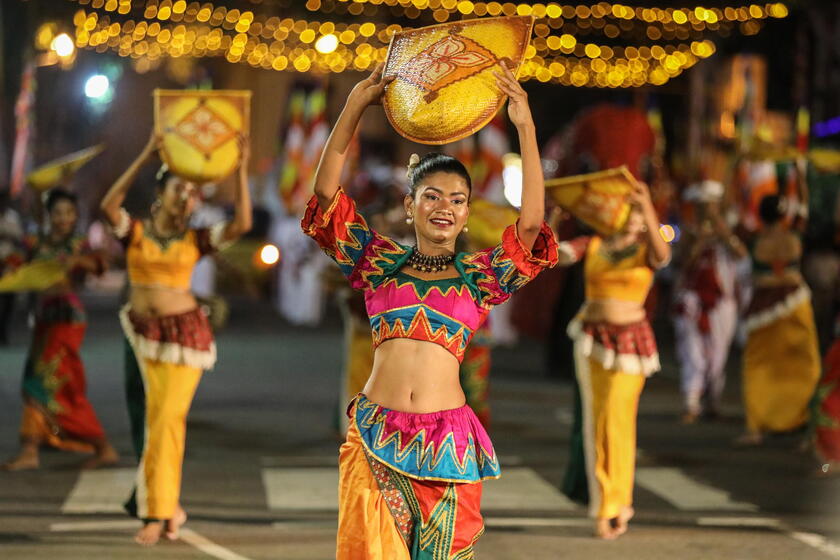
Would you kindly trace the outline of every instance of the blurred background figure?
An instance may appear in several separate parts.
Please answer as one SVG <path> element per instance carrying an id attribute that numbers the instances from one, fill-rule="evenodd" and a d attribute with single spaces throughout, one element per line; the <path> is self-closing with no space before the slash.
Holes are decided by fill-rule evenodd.
<path id="1" fill-rule="evenodd" d="M 744 328 L 747 334 L 742 373 L 746 431 L 735 443 L 742 445 L 759 445 L 767 432 L 786 432 L 802 427 L 808 420 L 808 406 L 820 375 L 821 362 L 809 288 L 804 282 L 800 269 L 803 248 L 800 233 L 807 220 L 807 206 L 798 204 L 778 195 L 768 195 L 760 200 L 759 215 L 763 226 L 752 244 L 753 286 L 752 298 L 744 318 Z M 804 181 L 800 184 L 803 200 L 808 201 Z"/>
<path id="2" fill-rule="evenodd" d="M 42 445 L 77 452 L 95 453 L 93 457 L 82 464 L 83 468 L 93 468 L 115 464 L 118 460 L 118 454 L 108 441 L 98 418 L 86 395 L 87 383 L 80 351 L 87 326 L 85 310 L 76 292 L 83 282 L 86 274 L 101 274 L 105 267 L 104 256 L 90 249 L 84 237 L 77 235 L 78 209 L 76 196 L 57 187 L 46 194 L 44 203 L 47 219 L 45 226 L 37 236 L 29 240 L 18 262 L 21 268 L 15 272 L 21 277 L 14 289 L 39 291 L 34 327 L 22 383 L 24 403 L 20 429 L 21 449 L 18 456 L 2 465 L 4 470 L 23 470 L 39 468 L 39 449 Z"/>
<path id="3" fill-rule="evenodd" d="M 674 323 L 676 334 L 676 344 L 685 410 L 682 421 L 688 424 L 695 423 L 703 412 L 710 417 L 718 417 L 725 381 L 725 369 L 730 346 L 738 323 L 738 290 L 737 279 L 740 260 L 747 256 L 747 250 L 727 224 L 723 206 L 724 185 L 717 181 L 707 180 L 690 185 L 683 193 L 683 199 L 694 207 L 695 219 L 694 225 L 684 224 L 679 251 L 681 258 L 675 290 Z"/>
<path id="4" fill-rule="evenodd" d="M 19 215 L 16 210 L 12 208 L 10 194 L 6 185 L 0 188 L 0 275 L 11 268 L 11 263 L 7 260 L 21 249 L 21 245 L 23 238 L 23 226 Z M 9 341 L 9 328 L 13 313 L 16 295 L 12 293 L 0 293 L 0 346 L 7 345 Z"/>
<path id="5" fill-rule="evenodd" d="M 568 328 L 569 336 L 573 339 L 578 392 L 575 402 L 575 420 L 572 428 L 570 457 L 562 490 L 572 499 L 589 504 L 589 515 L 595 519 L 595 535 L 611 541 L 625 533 L 634 514 L 633 499 L 636 447 L 636 422 L 639 399 L 647 377 L 660 369 L 659 353 L 644 305 L 653 282 L 654 271 L 667 265 L 671 255 L 670 248 L 658 233 L 659 222 L 646 184 L 636 182 L 629 197 L 632 208 L 623 229 L 609 236 L 584 236 L 560 243 L 560 265 L 568 266 L 583 259 L 586 296 L 584 306 Z"/>
<path id="6" fill-rule="evenodd" d="M 840 476 L 840 315 L 838 315 L 835 329 L 835 340 L 825 358 L 823 368 L 823 375 L 817 387 L 813 403 L 811 422 L 812 438 L 811 442 L 819 464 L 816 472 L 820 476 Z"/>

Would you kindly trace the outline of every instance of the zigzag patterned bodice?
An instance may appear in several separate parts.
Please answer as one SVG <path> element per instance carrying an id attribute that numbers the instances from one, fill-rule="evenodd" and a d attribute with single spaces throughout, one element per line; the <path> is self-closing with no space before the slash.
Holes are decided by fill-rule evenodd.
<path id="1" fill-rule="evenodd" d="M 462 362 L 468 342 L 484 321 L 492 307 L 502 303 L 544 269 L 557 263 L 557 245 L 549 226 L 545 223 L 532 249 L 526 249 L 519 239 L 515 224 L 507 228 L 499 245 L 484 250 L 457 254 L 453 265 L 459 274 L 455 279 L 423 280 L 402 272 L 414 250 L 370 229 L 350 198 L 340 190 L 328 209 L 322 211 L 315 196 L 310 200 L 301 226 L 339 266 L 353 288 L 364 292 L 375 347 L 389 339 L 404 338 L 433 342 L 445 348 Z"/>
<path id="2" fill-rule="evenodd" d="M 366 305 L 372 328 L 374 347 L 391 338 L 407 338 L 432 342 L 441 345 L 461 361 L 470 339 L 486 318 L 489 309 L 477 304 L 466 282 L 461 277 L 450 279 L 427 281 L 416 278 L 399 271 L 395 276 L 389 278 L 374 290 L 366 292 Z"/>

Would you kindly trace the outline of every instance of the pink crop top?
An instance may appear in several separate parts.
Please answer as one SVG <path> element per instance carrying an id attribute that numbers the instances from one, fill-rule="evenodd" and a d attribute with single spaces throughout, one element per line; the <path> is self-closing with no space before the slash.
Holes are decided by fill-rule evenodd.
<path id="1" fill-rule="evenodd" d="M 364 218 L 357 211 L 353 201 L 340 190 L 328 210 L 323 213 L 314 196 L 309 202 L 302 221 L 302 228 L 339 266 L 353 288 L 363 291 L 372 330 L 374 347 L 391 338 L 406 338 L 432 342 L 443 346 L 460 361 L 471 338 L 484 321 L 491 308 L 509 299 L 511 294 L 526 284 L 542 270 L 557 263 L 557 243 L 548 225 L 544 224 L 532 250 L 526 249 L 518 238 L 515 225 L 505 230 L 501 244 L 493 248 L 471 253 L 458 253 L 454 264 L 460 275 L 454 279 L 422 280 L 401 272 L 413 250 L 369 228 Z"/>

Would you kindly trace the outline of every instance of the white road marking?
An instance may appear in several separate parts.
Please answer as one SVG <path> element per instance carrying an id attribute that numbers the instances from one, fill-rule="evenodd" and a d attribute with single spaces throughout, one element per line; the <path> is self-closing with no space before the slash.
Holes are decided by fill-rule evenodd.
<path id="1" fill-rule="evenodd" d="M 728 492 L 699 482 L 689 477 L 679 469 L 667 467 L 648 467 L 638 469 L 636 473 L 636 483 L 654 493 L 680 510 L 754 511 L 759 509 L 756 505 L 744 502 L 733 501 Z"/>
<path id="2" fill-rule="evenodd" d="M 314 468 L 263 468 L 262 476 L 268 507 L 273 510 L 291 509 L 296 510 L 326 510 L 335 511 L 338 507 L 338 468 L 316 467 Z"/>
<path id="3" fill-rule="evenodd" d="M 136 519 L 129 519 L 125 520 L 96 521 L 84 522 L 70 522 L 54 523 L 50 525 L 50 531 L 57 532 L 95 531 L 131 529 L 137 529 L 141 526 L 141 522 Z"/>
<path id="4" fill-rule="evenodd" d="M 501 479 L 495 480 L 489 480 L 483 485 L 482 510 L 502 510 L 506 509 L 531 510 L 576 511 L 580 508 L 567 498 L 555 487 L 547 482 L 532 469 L 525 467 L 510 467 L 503 470 Z"/>
<path id="5" fill-rule="evenodd" d="M 786 534 L 790 537 L 809 546 L 818 550 L 834 559 L 840 559 L 840 545 L 829 540 L 821 535 L 814 533 L 794 531 L 787 531 Z"/>
<path id="6" fill-rule="evenodd" d="M 208 555 L 216 558 L 220 560 L 251 560 L 213 542 L 196 532 L 183 527 L 180 531 L 180 539 Z"/>
<path id="7" fill-rule="evenodd" d="M 136 475 L 136 468 L 120 468 L 118 469 L 109 469 L 81 471 L 76 483 L 61 508 L 61 513 L 114 513 L 123 512 L 123 504 L 130 494 Z"/>
<path id="8" fill-rule="evenodd" d="M 140 527 L 140 521 L 135 519 L 119 520 L 84 522 L 55 523 L 50 525 L 50 530 L 54 532 L 75 532 L 131 529 L 132 531 Z M 251 560 L 211 541 L 202 535 L 188 528 L 181 528 L 180 535 L 181 540 L 208 555 L 221 560 Z"/>
<path id="9" fill-rule="evenodd" d="M 273 510 L 336 511 L 338 504 L 337 486 L 338 480 L 338 470 L 333 468 L 315 467 L 313 468 L 263 468 L 262 475 L 268 507 Z M 507 509 L 528 510 L 577 511 L 578 507 L 560 492 L 531 469 L 526 467 L 508 467 L 503 470 L 502 479 L 487 481 L 483 488 L 482 508 L 486 510 L 503 510 Z"/>

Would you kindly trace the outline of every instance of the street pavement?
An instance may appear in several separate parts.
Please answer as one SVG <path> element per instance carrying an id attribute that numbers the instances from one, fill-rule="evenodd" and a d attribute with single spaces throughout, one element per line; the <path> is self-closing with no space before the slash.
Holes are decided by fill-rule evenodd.
<path id="1" fill-rule="evenodd" d="M 334 558 L 338 437 L 335 432 L 342 335 L 335 317 L 320 329 L 289 327 L 262 302 L 234 301 L 229 325 L 218 334 L 219 362 L 215 370 L 205 374 L 190 413 L 182 497 L 190 518 L 181 540 L 142 550 L 130 541 L 137 524 L 122 514 L 120 507 L 132 482 L 134 464 L 122 386 L 122 340 L 116 314 L 116 296 L 86 296 L 91 322 L 84 350 L 90 397 L 122 459 L 119 468 L 79 472 L 80 455 L 43 451 L 40 471 L 0 474 L 0 559 L 142 559 L 301 560 Z M 742 421 L 735 355 L 724 409 L 726 420 L 692 426 L 678 425 L 680 401 L 668 330 L 663 329 L 661 341 L 665 370 L 648 382 L 640 404 L 638 469 L 635 502 L 637 516 L 629 533 L 614 543 L 593 540 L 585 509 L 567 500 L 558 490 L 566 461 L 573 392 L 567 381 L 546 377 L 541 346 L 527 340 L 515 348 L 495 350 L 492 378 L 493 440 L 503 466 L 503 478 L 485 484 L 483 507 L 487 528 L 476 549 L 480 560 L 603 559 L 635 560 L 840 559 L 840 480 L 812 476 L 816 462 L 799 448 L 804 434 L 776 437 L 759 449 L 735 449 L 729 444 L 740 432 Z M 0 457 L 15 454 L 20 411 L 19 387 L 28 334 L 22 313 L 10 347 L 0 349 Z"/>

